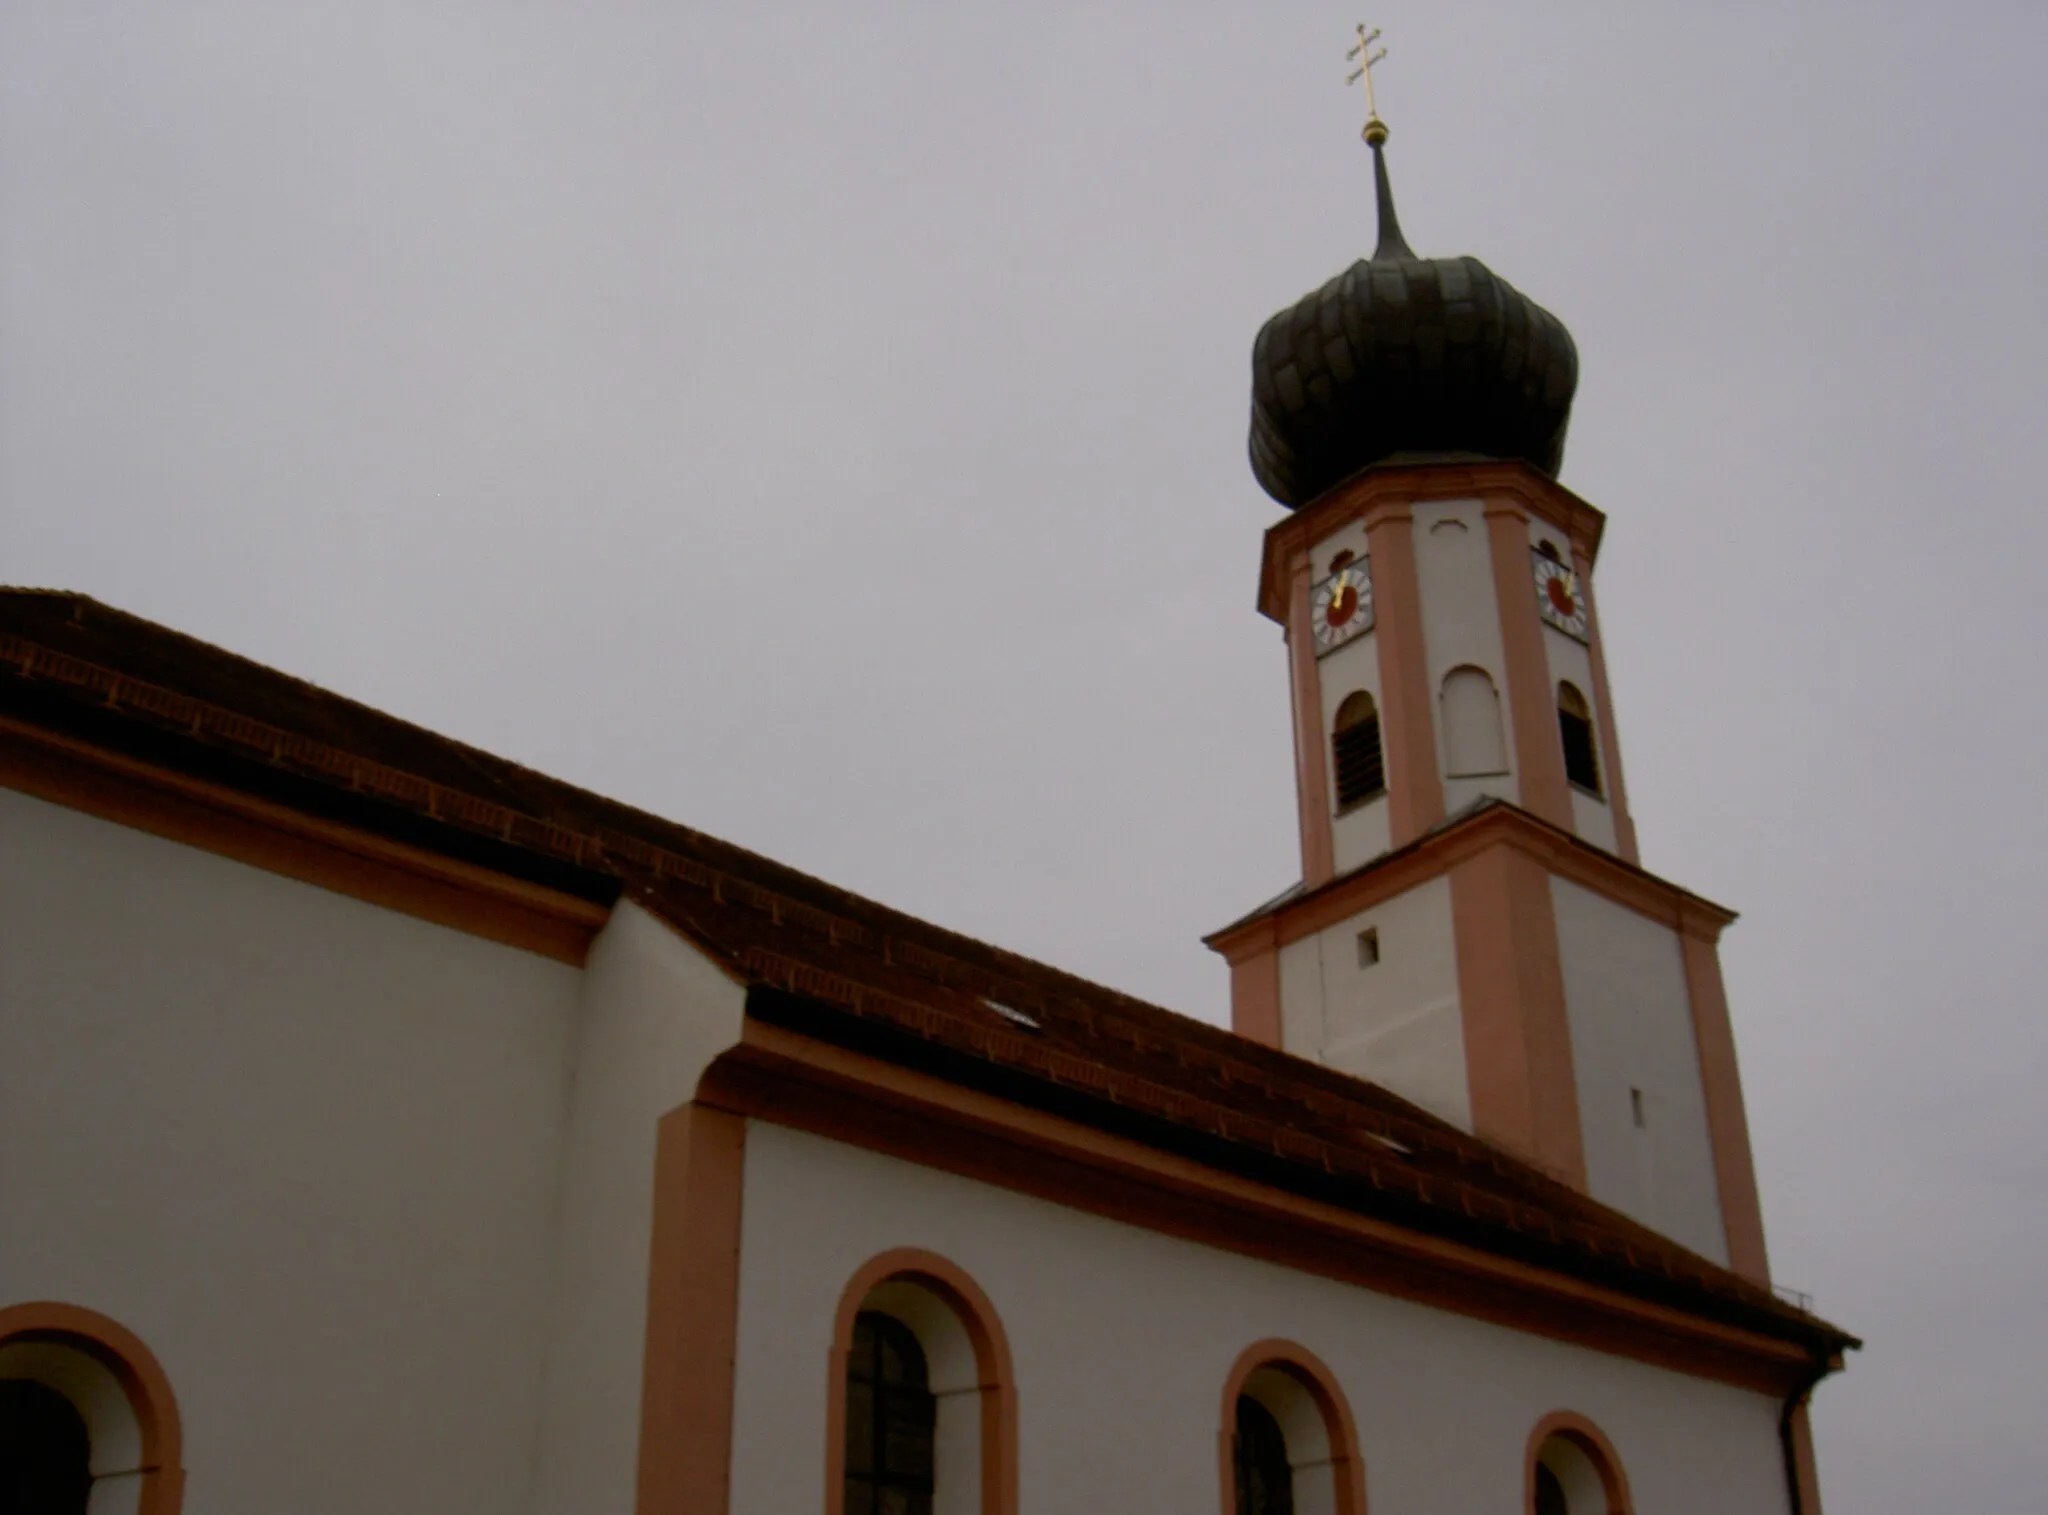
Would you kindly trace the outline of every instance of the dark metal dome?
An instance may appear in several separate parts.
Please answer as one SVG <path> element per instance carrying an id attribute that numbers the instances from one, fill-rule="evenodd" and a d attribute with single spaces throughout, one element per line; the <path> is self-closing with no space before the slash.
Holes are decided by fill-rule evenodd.
<path id="1" fill-rule="evenodd" d="M 1373 141 L 1381 236 L 1376 251 L 1266 323 L 1254 344 L 1250 453 L 1253 470 L 1263 488 L 1284 506 L 1300 507 L 1367 465 L 1404 454 L 1458 454 L 1524 460 L 1551 476 L 1558 472 L 1577 374 L 1576 348 L 1561 322 L 1473 258 L 1422 259 L 1407 248 L 1395 216 L 1382 148 Z"/>

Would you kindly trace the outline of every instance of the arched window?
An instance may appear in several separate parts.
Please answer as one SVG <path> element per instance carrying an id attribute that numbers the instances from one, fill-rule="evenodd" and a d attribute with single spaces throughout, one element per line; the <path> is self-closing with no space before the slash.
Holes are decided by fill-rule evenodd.
<path id="1" fill-rule="evenodd" d="M 1235 1515 L 1294 1515 L 1293 1474 L 1284 1433 L 1271 1412 L 1254 1397 L 1242 1393 L 1237 1400 L 1234 1455 Z"/>
<path id="2" fill-rule="evenodd" d="M 1572 784 L 1597 796 L 1601 793 L 1592 711 L 1583 695 L 1572 683 L 1564 682 L 1558 686 L 1558 719 L 1567 780 Z"/>
<path id="3" fill-rule="evenodd" d="M 844 1510 L 849 1515 L 931 1515 L 934 1484 L 934 1438 L 937 1403 L 930 1390 L 926 1357 L 914 1333 L 895 1318 L 875 1311 L 861 1311 L 857 1317 L 853 1347 L 847 1363 Z"/>
<path id="4" fill-rule="evenodd" d="M 1386 790 L 1384 762 L 1378 710 L 1372 694 L 1361 690 L 1348 695 L 1339 706 L 1334 723 L 1332 743 L 1338 809 L 1342 811 L 1380 797 Z"/>
<path id="5" fill-rule="evenodd" d="M 935 1254 L 906 1249 L 882 1254 L 858 1271 L 842 1294 L 835 1329 L 828 1430 L 838 1451 L 830 1466 L 825 1515 L 1015 1515 L 1017 1462 L 1014 1377 L 1002 1328 L 987 1298 L 964 1272 Z"/>
<path id="6" fill-rule="evenodd" d="M 85 1510 L 135 1511 L 142 1515 L 176 1515 L 183 1493 L 179 1413 L 168 1382 L 149 1348 L 118 1323 L 89 1309 L 56 1302 L 33 1302 L 0 1308 L 0 1511 L 13 1515 L 78 1515 Z"/>
<path id="7" fill-rule="evenodd" d="M 1612 1445 L 1591 1421 L 1567 1411 L 1545 1416 L 1532 1433 L 1528 1448 L 1526 1509 L 1529 1515 L 1631 1515 L 1633 1508 L 1625 1476 Z"/>
<path id="8" fill-rule="evenodd" d="M 1365 1515 L 1364 1473 L 1350 1412 L 1330 1370 L 1307 1350 L 1288 1341 L 1268 1340 L 1245 1349 L 1226 1378 L 1222 1426 L 1224 1495 L 1230 1515 Z"/>
<path id="9" fill-rule="evenodd" d="M 0 1379 L 0 1510 L 10 1515 L 86 1515 L 92 1482 L 90 1437 L 83 1417 L 66 1396 L 32 1379 Z"/>
<path id="10" fill-rule="evenodd" d="M 1445 677 L 1440 693 L 1447 775 L 1452 778 L 1502 774 L 1508 767 L 1499 698 L 1492 678 L 1483 670 L 1469 665 L 1452 669 Z"/>

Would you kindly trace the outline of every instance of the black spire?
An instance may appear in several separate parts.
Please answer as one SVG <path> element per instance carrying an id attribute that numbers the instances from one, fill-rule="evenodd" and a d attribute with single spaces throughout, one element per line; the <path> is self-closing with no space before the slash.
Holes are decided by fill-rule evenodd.
<path id="1" fill-rule="evenodd" d="M 1401 259 L 1413 259 L 1417 256 L 1405 241 L 1398 220 L 1383 148 L 1388 135 L 1387 127 L 1375 117 L 1367 125 L 1365 136 L 1373 154 L 1377 205 L 1378 241 L 1371 258 L 1374 262 Z"/>

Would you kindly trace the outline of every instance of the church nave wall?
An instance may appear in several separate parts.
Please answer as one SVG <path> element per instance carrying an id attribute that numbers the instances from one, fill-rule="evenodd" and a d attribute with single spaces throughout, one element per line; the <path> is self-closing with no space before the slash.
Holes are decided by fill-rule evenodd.
<path id="1" fill-rule="evenodd" d="M 829 1350 L 847 1284 L 876 1255 L 902 1247 L 934 1252 L 974 1281 L 1000 1320 L 1014 1362 L 1020 1515 L 1098 1508 L 1164 1514 L 1218 1508 L 1219 1397 L 1246 1348 L 1269 1339 L 1297 1343 L 1327 1366 L 1354 1418 L 1370 1509 L 1400 1515 L 1523 1511 L 1530 1439 L 1547 1418 L 1566 1411 L 1598 1427 L 1624 1465 L 1636 1507 L 1676 1515 L 1787 1509 L 1775 1398 L 1354 1287 L 756 1120 L 747 1124 L 730 1510 L 817 1510 L 838 1463 L 827 1434 Z"/>
<path id="2" fill-rule="evenodd" d="M 182 1412 L 187 1515 L 497 1512 L 530 1508 L 534 1432 L 541 1407 L 543 1336 L 578 969 L 0 788 L 0 1303 L 52 1299 L 103 1313 L 138 1334 L 159 1359 Z"/>

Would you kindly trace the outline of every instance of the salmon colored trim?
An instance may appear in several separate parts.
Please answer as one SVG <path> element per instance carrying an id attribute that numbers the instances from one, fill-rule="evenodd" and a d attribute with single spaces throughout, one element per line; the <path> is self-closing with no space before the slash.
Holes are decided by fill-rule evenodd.
<path id="1" fill-rule="evenodd" d="M 1016 1515 L 1018 1455 L 1016 1381 L 1006 1334 L 992 1304 L 970 1275 L 946 1258 L 921 1249 L 907 1248 L 886 1251 L 864 1264 L 848 1282 L 837 1307 L 828 1366 L 825 1515 L 844 1515 L 845 1400 L 847 1372 L 858 1312 L 873 1290 L 885 1283 L 905 1280 L 930 1291 L 950 1308 L 967 1334 L 975 1356 L 980 1415 L 981 1485 L 980 1515 Z"/>
<path id="2" fill-rule="evenodd" d="M 1511 1149 L 1580 1191 L 1587 1190 L 1586 1167 L 1555 917 L 1548 872 L 1534 859 L 1511 848 L 1495 848 L 1456 865 L 1449 874 L 1463 1036 L 1474 1133 Z"/>
<path id="3" fill-rule="evenodd" d="M 1330 1465 L 1335 1489 L 1334 1515 L 1367 1515 L 1365 1473 L 1353 1417 L 1335 1375 L 1320 1358 L 1295 1342 L 1275 1338 L 1253 1343 L 1239 1355 L 1224 1383 L 1219 1434 L 1219 1456 L 1223 1515 L 1241 1515 L 1236 1506 L 1235 1463 L 1236 1405 L 1251 1374 L 1262 1368 L 1275 1368 L 1295 1380 L 1309 1395 L 1320 1413 L 1331 1449 Z"/>
<path id="4" fill-rule="evenodd" d="M 139 1337 L 111 1318 L 84 1307 L 53 1301 L 34 1301 L 0 1308 L 0 1345 L 13 1341 L 50 1342 L 68 1346 L 94 1359 L 111 1372 L 122 1389 L 139 1426 L 142 1461 L 137 1515 L 176 1515 L 180 1512 L 186 1474 L 183 1465 L 181 1420 L 174 1393 L 157 1358 Z"/>
<path id="5" fill-rule="evenodd" d="M 1574 542 L 1574 571 L 1586 605 L 1593 702 L 1598 725 L 1604 777 L 1620 855 L 1631 864 L 1640 863 L 1636 832 L 1628 805 L 1617 728 L 1604 659 L 1603 646 L 1592 583 L 1593 558 Z"/>
<path id="6" fill-rule="evenodd" d="M 741 1046 L 722 1055 L 705 1076 L 699 1097 L 733 1111 L 1192 1241 L 1688 1374 L 1783 1396 L 1812 1369 L 1811 1355 L 1794 1344 L 1276 1188 L 1152 1147 L 749 1019 Z"/>
<path id="7" fill-rule="evenodd" d="M 0 718 L 0 786 L 463 932 L 580 966 L 609 913 L 608 907 L 306 814 L 238 791 L 176 773 L 6 718 Z"/>
<path id="8" fill-rule="evenodd" d="M 729 1507 L 733 1391 L 736 1351 L 745 1120 L 696 1100 L 668 1113 L 658 1124 L 636 1504 L 637 1515 L 724 1515 Z"/>
<path id="9" fill-rule="evenodd" d="M 1561 829 L 1576 830 L 1564 766 L 1553 688 L 1532 584 L 1527 511 L 1515 498 L 1496 495 L 1485 500 L 1484 509 L 1501 636 L 1520 799 L 1523 807 Z"/>
<path id="10" fill-rule="evenodd" d="M 1738 1061 L 1717 951 L 1713 943 L 1682 933 L 1680 942 L 1699 1060 L 1710 1144 L 1731 1269 L 1761 1284 L 1770 1282 L 1767 1255 Z"/>
<path id="11" fill-rule="evenodd" d="M 1808 1403 L 1802 1400 L 1792 1411 L 1791 1426 L 1793 1447 L 1794 1473 L 1800 1496 L 1800 1515 L 1823 1515 L 1815 1452 L 1812 1438 Z"/>
<path id="12" fill-rule="evenodd" d="M 1574 1412 L 1556 1411 L 1542 1418 L 1530 1434 L 1525 1457 L 1525 1512 L 1535 1515 L 1535 1477 L 1542 1447 L 1554 1437 L 1573 1443 L 1593 1463 L 1602 1483 L 1607 1515 L 1631 1515 L 1634 1509 L 1623 1464 L 1609 1440 L 1591 1420 Z"/>
<path id="13" fill-rule="evenodd" d="M 1231 962 L 1232 1030 L 1239 1036 L 1276 1048 L 1283 1047 L 1283 1026 L 1281 1017 L 1280 968 L 1277 947 L 1270 939 L 1265 949 Z"/>
<path id="14" fill-rule="evenodd" d="M 1303 875 L 1312 888 L 1334 876 L 1334 834 L 1319 666 L 1315 655 L 1311 607 L 1312 567 L 1305 551 L 1293 566 L 1287 629 L 1296 748 L 1297 792 Z"/>
<path id="15" fill-rule="evenodd" d="M 1366 517 L 1366 528 L 1376 610 L 1376 640 L 1382 698 L 1382 734 L 1386 742 L 1390 845 L 1397 848 L 1420 837 L 1444 817 L 1444 791 L 1436 750 L 1431 684 L 1427 666 L 1411 511 L 1405 503 L 1390 503 Z"/>
<path id="16" fill-rule="evenodd" d="M 1287 577 L 1280 569 L 1310 544 L 1323 539 L 1391 501 L 1422 503 L 1443 499 L 1509 496 L 1567 537 L 1589 560 L 1597 556 L 1606 517 L 1588 502 L 1523 462 L 1494 462 L 1409 465 L 1368 469 L 1279 521 L 1266 532 L 1259 593 L 1259 610 L 1273 620 L 1285 623 Z"/>
<path id="17" fill-rule="evenodd" d="M 1493 847 L 1509 846 L 1536 859 L 1553 872 L 1651 920 L 1711 942 L 1736 918 L 1735 913 L 1625 862 L 1612 853 L 1540 821 L 1516 807 L 1501 802 L 1421 840 L 1406 852 L 1379 859 L 1320 891 L 1290 901 L 1205 937 L 1205 943 L 1231 960 L 1276 935 L 1281 946 L 1317 932 L 1446 873 L 1458 863 Z"/>

